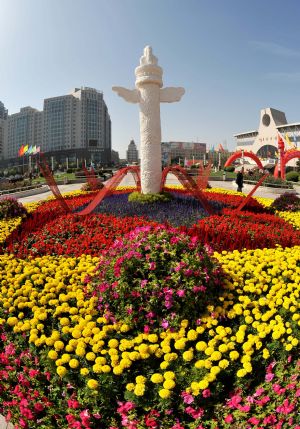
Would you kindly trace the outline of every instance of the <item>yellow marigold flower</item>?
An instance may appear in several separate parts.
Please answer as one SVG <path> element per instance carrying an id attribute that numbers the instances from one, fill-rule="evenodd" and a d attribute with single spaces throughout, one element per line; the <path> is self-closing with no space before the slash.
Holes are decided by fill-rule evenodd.
<path id="1" fill-rule="evenodd" d="M 167 368 L 168 368 L 169 364 L 169 362 L 164 361 L 160 363 L 160 368 L 163 370 Z"/>
<path id="2" fill-rule="evenodd" d="M 184 349 L 185 347 L 186 342 L 182 337 L 181 339 L 177 340 L 174 345 L 175 349 L 180 350 Z"/>
<path id="3" fill-rule="evenodd" d="M 195 362 L 195 367 L 198 369 L 205 367 L 205 360 L 199 360 Z"/>
<path id="4" fill-rule="evenodd" d="M 239 353 L 236 351 L 234 350 L 230 352 L 229 355 L 230 359 L 233 360 L 237 360 L 239 356 Z"/>
<path id="5" fill-rule="evenodd" d="M 230 362 L 226 359 L 222 359 L 221 361 L 220 359 L 219 366 L 220 368 L 225 369 L 228 367 L 229 363 Z"/>
<path id="6" fill-rule="evenodd" d="M 157 343 L 158 341 L 158 336 L 155 334 L 150 334 L 148 337 L 148 341 L 152 343 Z"/>
<path id="7" fill-rule="evenodd" d="M 69 362 L 71 358 L 69 354 L 66 353 L 62 355 L 61 358 L 61 359 L 63 363 L 67 363 Z"/>
<path id="8" fill-rule="evenodd" d="M 111 367 L 108 365 L 103 365 L 102 368 L 102 372 L 105 373 L 109 373 L 111 371 Z"/>
<path id="9" fill-rule="evenodd" d="M 207 388 L 208 388 L 209 384 L 207 380 L 203 379 L 205 380 L 201 380 L 198 384 L 199 389 L 204 390 Z"/>
<path id="10" fill-rule="evenodd" d="M 48 357 L 53 360 L 56 360 L 58 357 L 58 353 L 54 350 L 50 350 L 48 353 Z"/>
<path id="11" fill-rule="evenodd" d="M 76 359 L 74 358 L 69 361 L 69 366 L 73 369 L 74 369 L 78 368 L 79 364 L 79 361 Z"/>
<path id="12" fill-rule="evenodd" d="M 164 377 L 160 374 L 159 373 L 156 373 L 152 374 L 152 375 L 150 379 L 153 383 L 162 383 L 164 381 Z"/>
<path id="13" fill-rule="evenodd" d="M 136 377 L 135 380 L 137 384 L 142 384 L 146 382 L 147 378 L 143 376 L 140 375 Z"/>
<path id="14" fill-rule="evenodd" d="M 226 353 L 228 350 L 228 346 L 225 344 L 221 344 L 218 348 L 221 353 Z"/>
<path id="15" fill-rule="evenodd" d="M 94 361 L 96 357 L 95 353 L 91 352 L 88 352 L 85 357 L 88 361 Z"/>
<path id="16" fill-rule="evenodd" d="M 61 341 L 55 341 L 54 346 L 55 350 L 60 351 L 58 350 L 63 350 L 64 348 L 64 343 Z"/>
<path id="17" fill-rule="evenodd" d="M 213 355 L 212 354 L 214 351 L 215 350 L 211 347 L 207 347 L 204 352 L 207 356 Z"/>
<path id="18" fill-rule="evenodd" d="M 167 380 L 168 379 L 173 379 L 171 380 L 175 379 L 175 373 L 172 371 L 168 371 L 163 374 L 165 379 Z"/>
<path id="19" fill-rule="evenodd" d="M 192 329 L 193 330 L 189 330 L 187 334 L 187 336 L 188 340 L 193 341 L 195 341 L 196 340 L 198 336 L 198 332 L 196 330 Z"/>
<path id="20" fill-rule="evenodd" d="M 145 391 L 145 384 L 138 384 L 140 383 L 136 384 L 135 388 L 134 389 L 134 394 L 137 396 L 143 396 Z"/>
<path id="21" fill-rule="evenodd" d="M 123 373 L 124 369 L 121 365 L 118 365 L 113 368 L 113 373 L 116 375 L 121 375 Z"/>
<path id="22" fill-rule="evenodd" d="M 219 351 L 215 351 L 211 354 L 210 358 L 211 360 L 216 361 L 221 359 L 222 355 Z"/>
<path id="23" fill-rule="evenodd" d="M 94 390 L 98 388 L 98 381 L 94 379 L 89 379 L 87 383 L 87 385 L 90 389 Z"/>
<path id="24" fill-rule="evenodd" d="M 128 383 L 126 386 L 126 390 L 129 391 L 134 391 L 135 387 L 134 383 Z"/>
<path id="25" fill-rule="evenodd" d="M 299 342 L 300 341 L 296 338 L 293 338 L 291 342 L 291 343 L 293 346 L 297 346 Z"/>
<path id="26" fill-rule="evenodd" d="M 190 361 L 192 360 L 194 356 L 193 351 L 189 350 L 190 351 L 185 351 L 183 354 L 183 358 L 184 360 L 189 362 Z"/>
<path id="27" fill-rule="evenodd" d="M 90 372 L 88 368 L 81 368 L 80 370 L 80 374 L 84 376 L 87 376 L 89 373 Z"/>
<path id="28" fill-rule="evenodd" d="M 237 377 L 241 378 L 244 377 L 247 373 L 247 371 L 245 369 L 241 369 L 237 371 Z"/>
<path id="29" fill-rule="evenodd" d="M 175 383 L 173 379 L 168 379 L 163 383 L 163 387 L 166 389 L 171 390 L 175 387 Z"/>
<path id="30" fill-rule="evenodd" d="M 201 342 L 197 342 L 196 347 L 197 351 L 205 351 L 207 347 L 207 343 L 203 341 L 199 341 Z"/>
<path id="31" fill-rule="evenodd" d="M 210 370 L 211 374 L 212 374 L 216 375 L 220 373 L 220 367 L 218 366 L 212 366 Z"/>
<path id="32" fill-rule="evenodd" d="M 119 343 L 120 342 L 116 339 L 111 339 L 110 341 L 109 339 L 108 346 L 110 348 L 116 349 L 118 347 Z"/>
<path id="33" fill-rule="evenodd" d="M 61 377 L 65 376 L 67 372 L 67 369 L 63 366 L 58 366 L 56 370 L 57 374 Z"/>
<path id="34" fill-rule="evenodd" d="M 160 391 L 159 389 L 159 395 L 162 399 L 166 399 L 170 397 L 171 393 L 169 390 L 165 389 L 161 389 Z"/>

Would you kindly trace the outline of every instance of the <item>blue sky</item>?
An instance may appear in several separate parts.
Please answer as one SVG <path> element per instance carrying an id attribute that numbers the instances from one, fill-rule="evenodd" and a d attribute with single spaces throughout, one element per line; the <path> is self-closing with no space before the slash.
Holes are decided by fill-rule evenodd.
<path id="1" fill-rule="evenodd" d="M 103 91 L 112 121 L 112 146 L 123 158 L 131 137 L 139 144 L 139 123 L 138 106 L 126 103 L 110 89 L 114 85 L 134 88 L 134 69 L 138 64 L 145 45 L 151 45 L 164 71 L 164 86 L 183 86 L 187 91 L 179 103 L 161 105 L 162 140 L 189 141 L 205 142 L 210 146 L 226 142 L 229 149 L 234 149 L 233 134 L 258 128 L 260 108 L 271 107 L 284 111 L 289 123 L 300 122 L 300 2 L 296 0 L 250 0 L 17 0 L 0 0 L 0 99 L 13 114 L 28 105 L 42 110 L 44 98 L 66 94 L 76 87 L 85 86 L 94 87 Z"/>

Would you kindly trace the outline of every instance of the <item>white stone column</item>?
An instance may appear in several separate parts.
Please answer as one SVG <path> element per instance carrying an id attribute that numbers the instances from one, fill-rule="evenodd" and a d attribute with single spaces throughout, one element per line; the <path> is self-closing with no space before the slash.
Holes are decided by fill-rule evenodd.
<path id="1" fill-rule="evenodd" d="M 136 81 L 136 89 L 131 90 L 121 87 L 111 88 L 127 101 L 133 103 L 139 103 L 140 107 L 140 127 L 141 159 L 141 192 L 144 194 L 154 194 L 159 192 L 160 188 L 162 172 L 161 137 L 160 102 L 172 102 L 179 101 L 185 92 L 183 88 L 163 88 L 162 76 L 163 72 L 162 68 L 157 64 L 158 60 L 152 53 L 152 49 L 149 45 L 144 48 L 144 54 L 140 60 L 140 65 L 135 69 Z"/>

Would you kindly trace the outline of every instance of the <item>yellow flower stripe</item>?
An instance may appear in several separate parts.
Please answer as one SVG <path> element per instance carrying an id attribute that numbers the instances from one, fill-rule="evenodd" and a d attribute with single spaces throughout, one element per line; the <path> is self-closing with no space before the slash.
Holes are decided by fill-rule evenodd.
<path id="1" fill-rule="evenodd" d="M 0 243 L 3 243 L 13 230 L 17 228 L 21 223 L 22 222 L 22 218 L 21 217 L 18 217 L 9 219 L 1 220 L 0 223 Z"/>
<path id="2" fill-rule="evenodd" d="M 287 222 L 291 223 L 296 229 L 300 230 L 300 211 L 296 212 L 290 212 L 284 211 L 286 212 L 281 211 L 283 212 L 276 212 L 277 215 L 281 217 Z"/>
<path id="3" fill-rule="evenodd" d="M 155 375 L 142 374 L 133 376 L 125 388 L 140 397 L 147 389 L 159 384 L 158 395 L 162 398 L 169 398 L 178 378 L 187 380 L 186 390 L 197 396 L 217 379 L 222 371 L 230 371 L 242 378 L 253 371 L 257 360 L 268 360 L 274 350 L 284 349 L 288 352 L 299 345 L 300 329 L 300 246 L 283 249 L 279 247 L 271 249 L 214 253 L 227 276 L 224 289 L 220 293 L 217 304 L 208 306 L 206 315 L 199 314 L 201 325 L 189 326 L 189 321 L 183 319 L 180 329 L 174 332 L 169 331 L 144 333 L 135 331 L 125 323 L 109 323 L 97 309 L 97 298 L 84 296 L 84 288 L 91 288 L 84 284 L 85 277 L 98 275 L 94 270 L 99 259 L 88 256 L 73 258 L 47 256 L 26 261 L 16 259 L 11 255 L 2 255 L 0 259 L 0 323 L 9 334 L 10 329 L 16 334 L 24 334 L 31 345 L 36 348 L 38 353 L 47 354 L 50 361 L 54 362 L 59 376 L 63 377 L 70 373 L 85 378 L 89 389 L 97 389 L 100 374 L 112 373 L 112 377 L 121 377 L 124 371 L 130 375 L 130 368 L 135 369 L 137 361 L 139 368 L 143 368 L 142 361 L 157 361 Z M 221 320 L 235 319 L 231 328 Z"/>

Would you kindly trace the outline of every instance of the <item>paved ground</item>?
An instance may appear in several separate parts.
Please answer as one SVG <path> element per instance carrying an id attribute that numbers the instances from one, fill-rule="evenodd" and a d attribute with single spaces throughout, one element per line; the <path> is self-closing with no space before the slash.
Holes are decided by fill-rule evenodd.
<path id="1" fill-rule="evenodd" d="M 261 187 L 256 191 L 255 196 L 270 198 L 275 199 L 280 195 L 280 191 L 281 190 Z M 28 197 L 19 198 L 19 202 L 26 203 L 42 200 L 53 194 L 50 190 L 37 195 L 28 196 Z M 236 185 L 234 181 L 211 181 L 210 183 L 213 188 L 220 188 L 232 190 L 236 190 Z M 59 188 L 62 193 L 73 191 L 81 188 L 82 184 L 70 184 L 68 185 L 60 185 Z M 127 185 L 134 185 L 134 181 L 131 175 L 127 175 L 123 180 L 120 185 L 126 186 Z M 6 423 L 2 416 L 0 414 L 0 429 L 13 429 L 13 426 Z M 167 179 L 167 184 L 179 184 L 179 183 L 176 177 L 170 174 Z M 246 184 L 243 190 L 246 195 L 252 190 L 252 186 Z"/>

